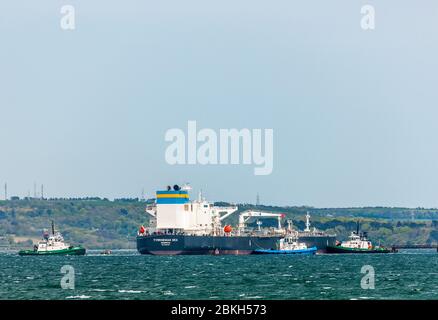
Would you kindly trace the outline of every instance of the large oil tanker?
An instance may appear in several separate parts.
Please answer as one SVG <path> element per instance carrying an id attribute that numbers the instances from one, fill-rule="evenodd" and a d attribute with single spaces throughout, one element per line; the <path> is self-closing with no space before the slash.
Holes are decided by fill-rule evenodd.
<path id="1" fill-rule="evenodd" d="M 142 254 L 167 255 L 192 254 L 251 254 L 258 249 L 275 249 L 280 239 L 288 232 L 297 232 L 299 241 L 304 243 L 309 247 L 317 246 L 319 252 L 325 252 L 327 246 L 332 246 L 336 243 L 335 235 L 329 235 L 316 229 L 310 230 L 310 217 L 307 213 L 306 229 L 302 231 L 292 230 L 291 221 L 288 219 L 288 227 L 282 228 L 282 220 L 285 216 L 284 214 L 256 211 L 245 211 L 239 214 L 239 224 L 235 230 L 229 225 L 222 226 L 222 221 L 239 209 L 235 207 L 221 207 L 207 201 L 200 194 L 197 200 L 189 201 L 190 186 L 180 187 L 176 184 L 172 189 L 169 185 L 165 191 L 157 191 L 155 203 L 146 208 L 146 212 L 151 215 L 150 223 L 148 227 L 141 226 L 137 236 L 137 249 Z M 246 224 L 252 217 L 259 218 L 274 218 L 278 220 L 278 226 L 274 228 L 260 228 L 260 221 L 257 228 L 253 229 L 247 228 Z"/>

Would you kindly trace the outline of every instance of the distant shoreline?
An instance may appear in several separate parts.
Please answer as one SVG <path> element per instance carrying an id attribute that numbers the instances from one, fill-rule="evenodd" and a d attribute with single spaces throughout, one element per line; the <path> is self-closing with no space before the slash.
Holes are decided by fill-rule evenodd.
<path id="1" fill-rule="evenodd" d="M 82 199 L 77 198 L 50 200 L 33 199 L 0 201 L 0 245 L 10 245 L 19 248 L 31 247 L 35 241 L 40 241 L 43 229 L 49 228 L 51 220 L 54 221 L 68 243 L 83 246 L 87 248 L 120 249 L 136 249 L 135 239 L 140 225 L 149 225 L 149 216 L 145 211 L 146 205 L 154 200 L 142 201 L 138 199 L 120 199 L 112 201 L 93 197 Z M 370 238 L 375 242 L 390 246 L 396 244 L 404 245 L 438 243 L 438 209 L 369 207 L 361 208 L 316 208 L 305 206 L 294 206 L 282 207 L 265 205 L 243 204 L 237 204 L 239 211 L 226 218 L 225 223 L 232 225 L 237 225 L 239 212 L 247 210 L 259 210 L 285 214 L 284 223 L 288 220 L 292 220 L 293 227 L 303 231 L 305 227 L 305 213 L 310 212 L 312 226 L 332 234 L 336 234 L 338 239 L 346 239 L 351 231 L 355 230 L 357 221 L 361 220 L 361 228 L 369 233 Z M 263 227 L 275 227 L 276 221 L 271 219 L 264 219 Z M 214 202 L 218 206 L 230 206 L 229 202 Z M 248 227 L 256 227 L 255 220 L 248 223 Z"/>

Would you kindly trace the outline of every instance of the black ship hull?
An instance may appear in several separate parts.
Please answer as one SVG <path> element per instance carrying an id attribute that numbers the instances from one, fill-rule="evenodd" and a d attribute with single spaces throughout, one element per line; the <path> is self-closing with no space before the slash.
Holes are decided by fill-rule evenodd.
<path id="1" fill-rule="evenodd" d="M 253 254 L 256 249 L 277 249 L 277 244 L 281 236 L 204 236 L 182 235 L 173 235 L 157 234 L 155 235 L 146 235 L 137 237 L 137 249 L 142 254 L 165 255 L 192 255 L 215 254 L 229 254 L 238 255 Z M 304 242 L 309 247 L 317 246 L 319 252 L 325 252 L 327 246 L 334 245 L 335 241 L 335 236 L 311 236 L 307 235 L 299 238 L 299 242 Z"/>

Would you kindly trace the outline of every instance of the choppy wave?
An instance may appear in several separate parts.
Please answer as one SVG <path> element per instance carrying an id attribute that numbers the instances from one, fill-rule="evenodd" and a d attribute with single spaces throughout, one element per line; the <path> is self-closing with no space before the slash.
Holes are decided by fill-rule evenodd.
<path id="1" fill-rule="evenodd" d="M 438 277 L 438 254 L 424 253 L 402 253 L 387 255 L 319 255 L 304 259 L 299 257 L 279 256 L 268 257 L 258 256 L 175 256 L 169 257 L 145 256 L 123 252 L 108 256 L 98 254 L 79 257 L 38 257 L 24 258 L 17 255 L 0 254 L 0 279 L 5 279 L 0 285 L 3 299 L 348 299 L 437 299 Z M 75 289 L 70 292 L 62 289 L 60 283 L 64 275 L 60 269 L 65 264 L 73 266 L 75 271 Z M 372 265 L 375 271 L 375 289 L 366 291 L 361 286 L 362 273 L 361 268 L 365 265 Z"/>
<path id="2" fill-rule="evenodd" d="M 118 290 L 119 293 L 141 293 L 144 291 L 136 290 Z"/>

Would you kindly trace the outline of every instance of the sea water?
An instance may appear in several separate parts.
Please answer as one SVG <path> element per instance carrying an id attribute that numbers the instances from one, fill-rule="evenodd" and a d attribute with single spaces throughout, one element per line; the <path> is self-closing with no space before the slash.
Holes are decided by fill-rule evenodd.
<path id="1" fill-rule="evenodd" d="M 349 299 L 438 299 L 438 253 L 434 250 L 402 250 L 395 254 L 357 254 L 304 256 L 272 255 L 228 256 L 158 256 L 140 255 L 135 251 L 116 251 L 109 255 L 100 255 L 98 251 L 89 251 L 86 256 L 18 256 L 16 252 L 0 252 L 0 299 Z M 73 289 L 62 287 L 61 282 L 64 276 L 71 276 L 74 272 Z M 374 289 L 362 285 L 362 279 L 373 275 Z M 70 274 L 62 273 L 61 268 L 66 265 L 72 267 Z M 364 266 L 373 273 L 360 273 Z"/>

